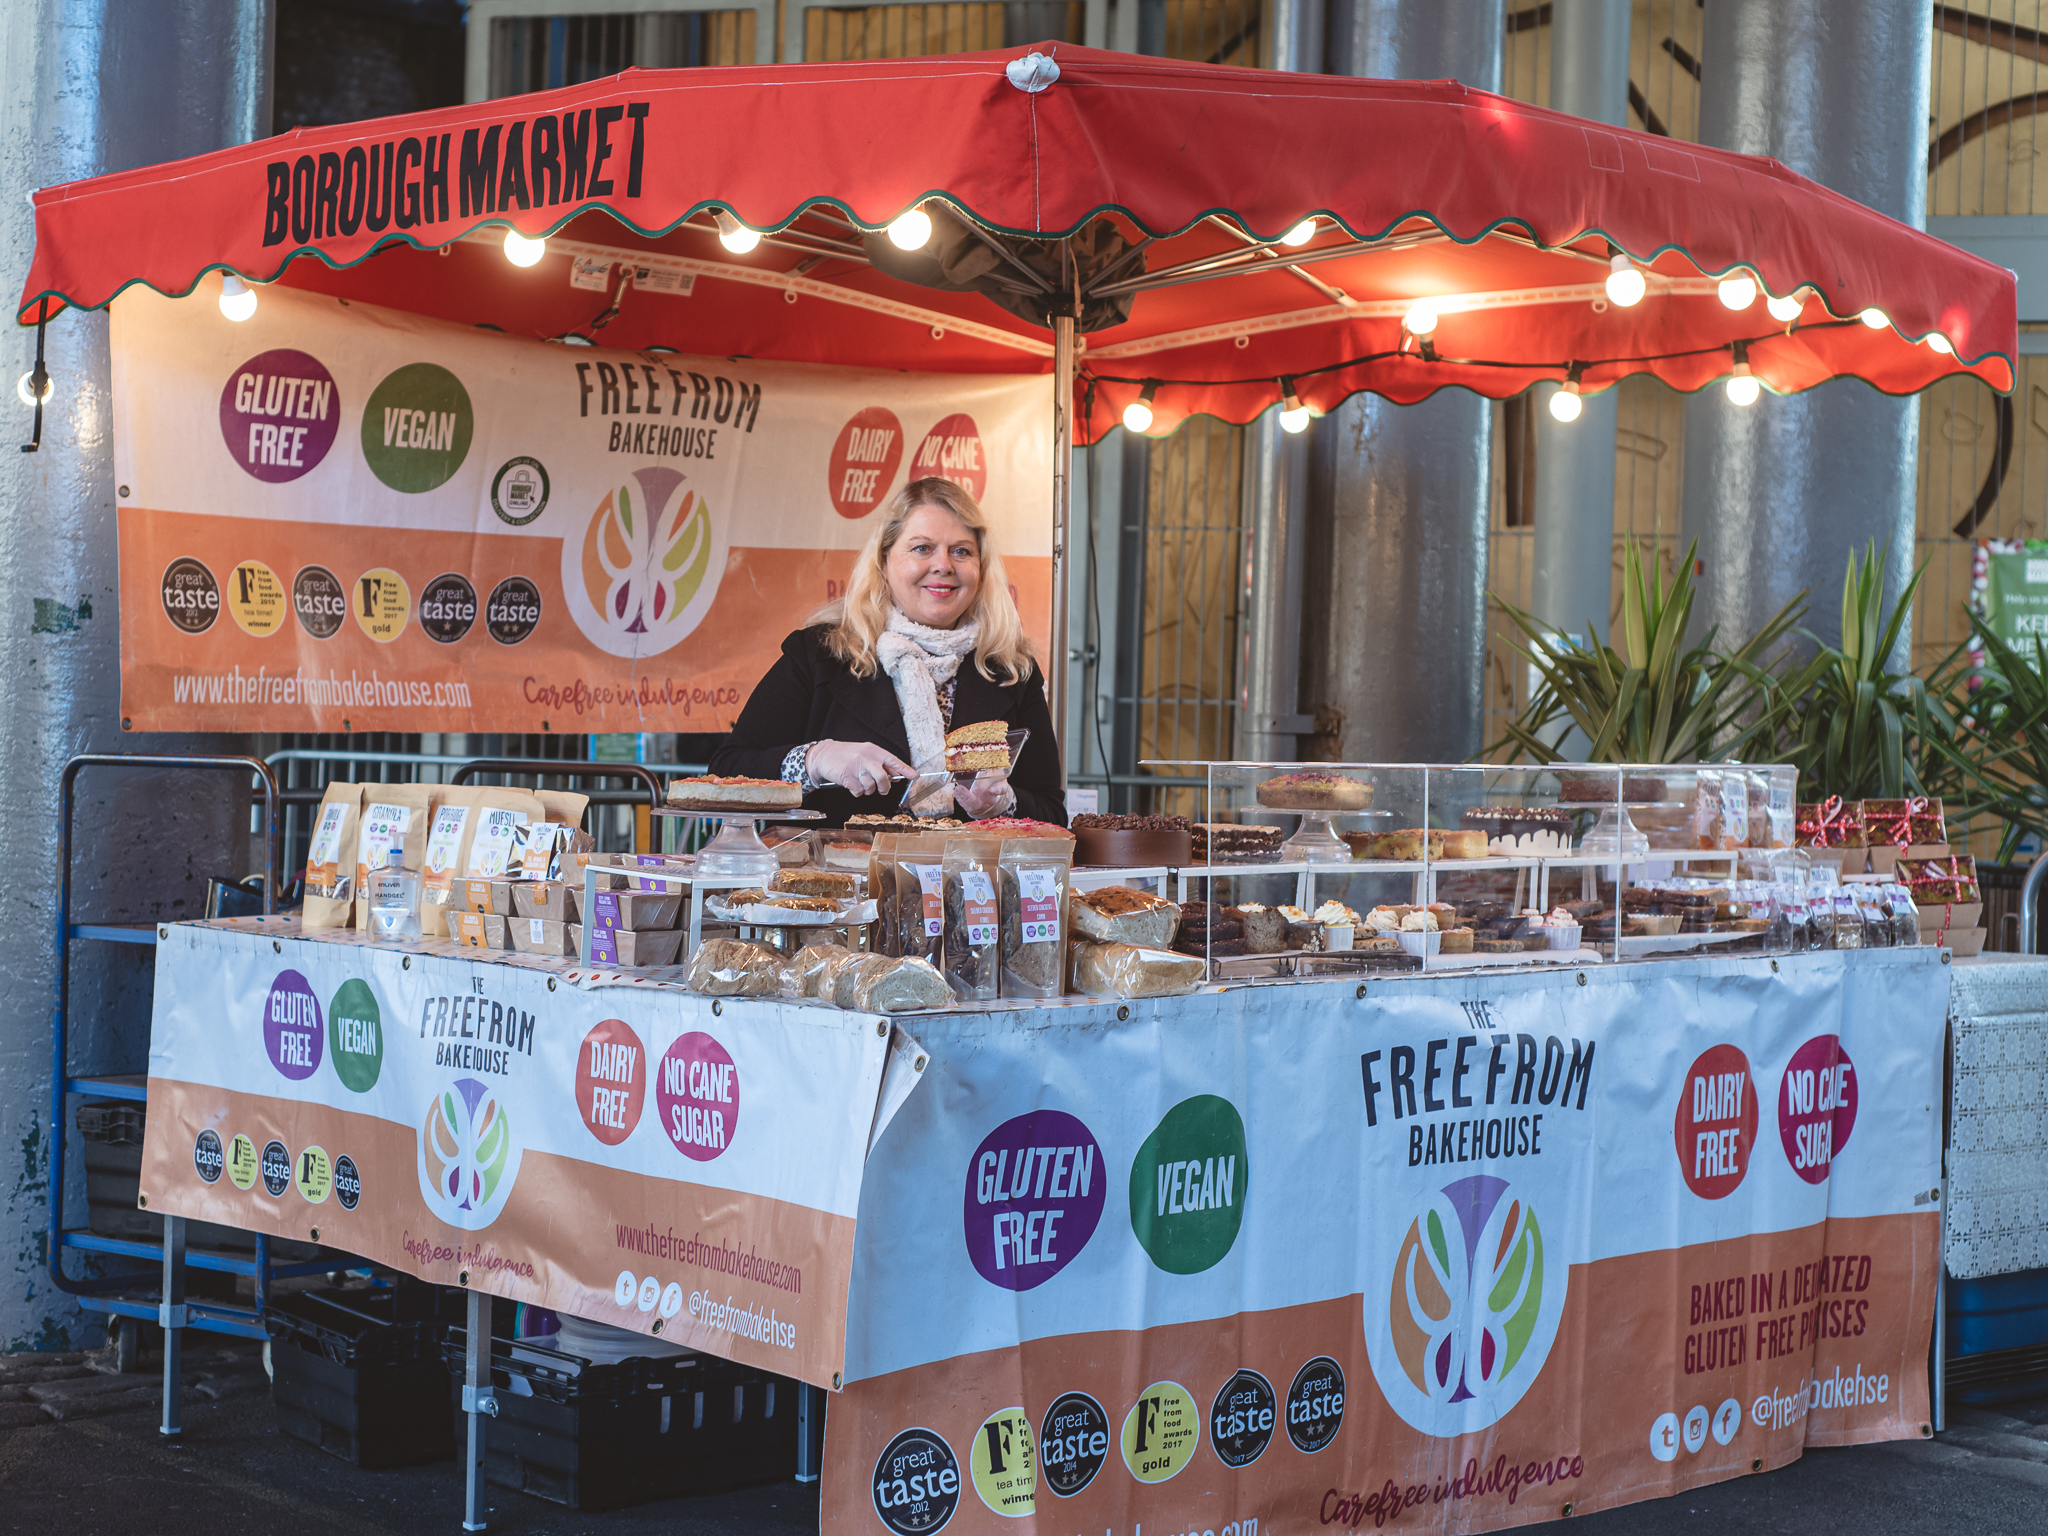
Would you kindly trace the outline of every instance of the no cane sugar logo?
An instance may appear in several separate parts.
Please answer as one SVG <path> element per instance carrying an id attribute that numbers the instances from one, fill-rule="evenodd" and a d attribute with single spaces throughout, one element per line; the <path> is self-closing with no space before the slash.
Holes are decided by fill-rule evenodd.
<path id="1" fill-rule="evenodd" d="M 1387 1401 L 1405 1421 L 1428 1435 L 1447 1436 L 1481 1430 L 1498 1421 L 1522 1398 L 1547 1361 L 1563 1309 L 1569 1270 L 1557 1243 L 1549 1241 L 1533 1207 L 1506 1179 L 1477 1174 L 1445 1185 L 1408 1224 L 1386 1277 L 1384 1313 L 1368 1291 L 1366 1321 L 1370 1362 Z"/>

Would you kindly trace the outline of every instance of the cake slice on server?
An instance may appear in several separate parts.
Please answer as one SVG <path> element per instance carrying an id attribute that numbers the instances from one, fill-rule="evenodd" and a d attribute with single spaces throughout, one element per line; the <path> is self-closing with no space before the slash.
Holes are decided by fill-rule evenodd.
<path id="1" fill-rule="evenodd" d="M 1011 765 L 1007 737 L 1010 728 L 1005 721 L 993 720 L 963 726 L 950 732 L 945 739 L 944 768 L 950 772 L 972 772 L 988 769 L 1007 770 Z"/>

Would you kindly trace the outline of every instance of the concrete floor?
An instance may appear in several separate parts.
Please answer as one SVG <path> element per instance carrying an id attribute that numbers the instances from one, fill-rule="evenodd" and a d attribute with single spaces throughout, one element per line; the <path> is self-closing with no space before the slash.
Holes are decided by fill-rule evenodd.
<path id="1" fill-rule="evenodd" d="M 198 1335 L 186 1355 L 185 1434 L 174 1443 L 157 1434 L 157 1379 L 113 1374 L 110 1355 L 0 1356 L 0 1532 L 64 1532 L 68 1536 L 274 1536 L 281 1531 L 387 1536 L 459 1531 L 462 1493 L 455 1464 L 363 1473 L 276 1431 L 258 1347 Z M 1592 1536 L 1646 1536 L 1674 1532 L 1871 1536 L 1963 1529 L 1970 1536 L 2039 1536 L 2048 1531 L 2048 1396 L 1991 1410 L 1958 1410 L 1947 1432 L 1934 1440 L 1811 1452 L 1790 1468 L 1574 1520 Z M 791 1483 L 589 1516 L 504 1490 L 493 1490 L 490 1529 L 508 1536 L 768 1536 L 817 1530 L 817 1492 Z"/>

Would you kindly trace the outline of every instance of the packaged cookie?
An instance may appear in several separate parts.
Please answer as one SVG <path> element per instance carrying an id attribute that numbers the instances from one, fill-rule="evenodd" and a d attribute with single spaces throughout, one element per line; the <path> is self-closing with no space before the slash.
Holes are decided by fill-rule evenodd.
<path id="1" fill-rule="evenodd" d="M 945 835 L 904 834 L 896 842 L 894 882 L 902 956 L 937 961 L 944 948 L 945 917 L 943 894 L 943 863 L 947 840 Z"/>
<path id="2" fill-rule="evenodd" d="M 423 938 L 452 937 L 446 918 L 464 905 L 454 885 L 463 875 L 466 858 L 474 834 L 477 798 L 484 791 L 467 785 L 439 786 L 426 840 L 419 914 Z"/>
<path id="3" fill-rule="evenodd" d="M 387 867 L 387 853 L 394 848 L 401 852 L 403 867 L 414 872 L 422 869 L 434 785 L 381 783 L 364 786 L 364 804 L 354 860 L 356 904 L 355 925 L 360 931 L 370 929 L 368 879 L 370 872 Z"/>
<path id="4" fill-rule="evenodd" d="M 354 783 L 330 783 L 326 788 L 314 826 L 306 864 L 302 926 L 306 930 L 347 927 L 353 922 L 355 882 L 355 853 L 359 832 L 363 787 Z"/>
<path id="5" fill-rule="evenodd" d="M 1074 841 L 1070 838 L 1013 837 L 1002 840 L 999 856 L 1001 916 L 1001 987 L 1004 996 L 1031 998 L 1057 997 L 1063 992 L 1064 968 L 1065 910 Z"/>
<path id="6" fill-rule="evenodd" d="M 965 1001 L 991 1000 L 999 996 L 1000 912 L 999 893 L 1001 838 L 993 835 L 961 834 L 947 839 L 942 860 L 944 909 L 942 969 L 956 996 Z"/>
<path id="7" fill-rule="evenodd" d="M 876 903 L 877 919 L 872 931 L 871 944 L 874 952 L 894 956 L 903 955 L 902 921 L 896 898 L 895 847 L 902 834 L 892 832 L 874 834 L 869 848 L 868 877 L 870 898 Z"/>

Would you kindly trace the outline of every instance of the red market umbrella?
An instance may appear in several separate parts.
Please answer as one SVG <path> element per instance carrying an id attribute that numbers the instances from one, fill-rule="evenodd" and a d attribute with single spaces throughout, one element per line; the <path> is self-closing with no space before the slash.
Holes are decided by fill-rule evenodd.
<path id="1" fill-rule="evenodd" d="M 531 335 L 729 355 L 957 372 L 1054 370 L 1074 380 L 1058 435 L 1093 442 L 1143 396 L 1158 432 L 1203 411 L 1241 424 L 1286 396 L 1324 413 L 1361 389 L 1409 403 L 1451 384 L 1503 399 L 1546 379 L 1594 390 L 1643 372 L 1688 392 L 1743 371 L 1780 393 L 1850 374 L 1897 395 L 1965 371 L 2006 392 L 2014 381 L 2016 290 L 2012 274 L 1802 179 L 1776 162 L 1600 126 L 1448 82 L 1359 80 L 1208 66 L 1045 44 L 1035 49 L 904 60 L 640 72 L 561 90 L 290 135 L 36 193 L 37 242 L 17 318 L 106 304 L 129 282 L 183 295 L 218 271 Z M 936 228 L 908 254 L 882 231 L 919 209 Z M 504 230 L 548 241 L 532 266 L 512 265 Z M 1056 556 L 1065 543 L 1065 453 L 1055 453 Z M 1063 562 L 1056 560 L 1054 625 L 1062 622 Z"/>

